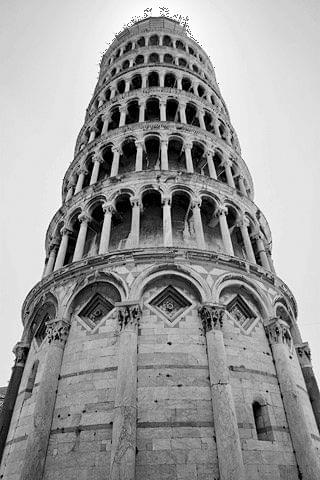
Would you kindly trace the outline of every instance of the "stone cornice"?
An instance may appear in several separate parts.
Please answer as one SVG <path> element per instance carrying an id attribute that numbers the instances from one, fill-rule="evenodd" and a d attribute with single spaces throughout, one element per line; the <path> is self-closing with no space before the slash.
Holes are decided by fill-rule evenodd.
<path id="1" fill-rule="evenodd" d="M 245 279 L 258 280 L 263 283 L 268 287 L 273 286 L 292 306 L 295 316 L 297 316 L 297 307 L 296 302 L 292 293 L 288 287 L 280 278 L 268 271 L 258 265 L 251 264 L 242 259 L 209 251 L 186 248 L 164 247 L 142 247 L 144 248 L 129 249 L 121 250 L 107 254 L 90 257 L 70 264 L 52 273 L 36 284 L 26 297 L 22 307 L 22 315 L 23 323 L 25 326 L 29 318 L 29 310 L 32 311 L 32 304 L 38 301 L 41 296 L 50 290 L 54 286 L 80 276 L 85 273 L 92 274 L 94 268 L 122 265 L 128 262 L 138 264 L 147 263 L 162 262 L 170 264 L 178 264 L 187 262 L 190 266 L 194 263 L 211 263 L 226 269 L 235 274 L 243 275 Z"/>

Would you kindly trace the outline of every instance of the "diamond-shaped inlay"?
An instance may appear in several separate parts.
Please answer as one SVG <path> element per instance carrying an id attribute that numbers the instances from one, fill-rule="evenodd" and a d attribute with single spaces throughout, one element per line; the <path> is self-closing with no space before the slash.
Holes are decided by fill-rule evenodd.
<path id="1" fill-rule="evenodd" d="M 193 304 L 188 300 L 178 291 L 172 286 L 168 286 L 163 290 L 155 297 L 150 301 L 150 305 L 160 312 L 170 323 L 174 322 L 177 317 L 181 315 L 184 311 Z"/>
<path id="2" fill-rule="evenodd" d="M 245 331 L 249 330 L 252 325 L 256 320 L 257 316 L 250 308 L 244 300 L 240 295 L 236 295 L 227 306 L 227 310 L 230 314 L 241 326 Z"/>
<path id="3" fill-rule="evenodd" d="M 96 293 L 89 301 L 81 311 L 78 315 L 90 328 L 94 328 L 114 307 L 114 305 L 100 294 Z"/>

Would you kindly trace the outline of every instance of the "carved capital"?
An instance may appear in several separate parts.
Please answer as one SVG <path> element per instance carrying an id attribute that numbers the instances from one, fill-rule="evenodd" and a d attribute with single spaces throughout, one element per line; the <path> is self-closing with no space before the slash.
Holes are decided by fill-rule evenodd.
<path id="1" fill-rule="evenodd" d="M 141 316 L 141 309 L 139 304 L 134 304 L 132 305 L 127 305 L 118 307 L 118 320 L 120 328 L 120 330 L 124 330 L 127 326 L 138 327 Z"/>
<path id="2" fill-rule="evenodd" d="M 87 212 L 83 212 L 78 216 L 78 221 L 79 219 L 80 223 L 88 223 L 92 220 L 91 216 L 86 213 Z"/>
<path id="3" fill-rule="evenodd" d="M 164 206 L 171 205 L 171 197 L 169 196 L 163 196 L 161 200 L 162 205 Z"/>
<path id="4" fill-rule="evenodd" d="M 265 326 L 266 334 L 271 345 L 278 344 L 284 344 L 288 345 L 289 349 L 292 350 L 292 339 L 289 327 L 287 323 L 277 317 L 272 319 L 268 325 Z"/>
<path id="5" fill-rule="evenodd" d="M 225 310 L 224 306 L 217 304 L 209 304 L 199 307 L 199 313 L 202 323 L 203 328 L 206 333 L 212 330 L 212 329 L 221 330 L 223 326 L 223 322 Z"/>
<path id="6" fill-rule="evenodd" d="M 48 321 L 46 324 L 46 334 L 48 339 L 48 343 L 50 344 L 54 343 L 62 345 L 66 342 L 68 335 L 70 327 L 70 324 L 63 320 L 59 319 L 55 319 Z"/>
<path id="7" fill-rule="evenodd" d="M 120 146 L 116 145 L 118 146 L 112 146 L 111 149 L 114 154 L 116 153 L 120 154 L 121 153 L 121 149 Z"/>
<path id="8" fill-rule="evenodd" d="M 141 205 L 141 203 L 140 198 L 136 197 L 131 197 L 130 199 L 130 203 L 132 207 L 140 207 Z"/>
<path id="9" fill-rule="evenodd" d="M 113 203 L 104 203 L 103 205 L 102 203 L 102 208 L 106 215 L 107 214 L 113 214 L 115 210 L 115 207 Z"/>
<path id="10" fill-rule="evenodd" d="M 242 215 L 240 216 L 239 217 L 236 222 L 236 226 L 239 227 L 248 227 L 249 225 L 249 220 L 245 217 Z"/>
<path id="11" fill-rule="evenodd" d="M 220 217 L 218 216 L 224 215 L 226 216 L 228 212 L 228 208 L 222 205 L 221 205 L 219 206 L 218 206 L 214 214 L 215 217 Z"/>
<path id="12" fill-rule="evenodd" d="M 97 162 L 101 164 L 104 162 L 104 159 L 101 153 L 99 152 L 98 152 L 92 157 L 92 161 L 93 163 Z"/>
<path id="13" fill-rule="evenodd" d="M 29 345 L 23 342 L 19 342 L 13 347 L 13 352 L 15 356 L 15 366 L 24 366 L 27 359 L 28 354 L 29 350 Z"/>
<path id="14" fill-rule="evenodd" d="M 191 149 L 193 145 L 193 142 L 192 141 L 187 139 L 188 140 L 185 140 L 183 147 L 184 151 L 186 149 Z"/>
<path id="15" fill-rule="evenodd" d="M 301 366 L 310 366 L 311 368 L 311 351 L 308 342 L 305 342 L 300 345 L 295 346 L 298 358 Z"/>
<path id="16" fill-rule="evenodd" d="M 230 167 L 232 166 L 232 162 L 228 157 L 224 157 L 222 163 L 221 162 L 222 166 L 226 167 Z"/>
<path id="17" fill-rule="evenodd" d="M 201 198 L 196 198 L 192 200 L 191 203 L 191 207 L 192 209 L 196 208 L 200 208 L 201 206 Z"/>
<path id="18" fill-rule="evenodd" d="M 65 228 L 64 226 L 61 230 L 61 235 L 63 236 L 67 235 L 67 236 L 72 234 L 73 233 L 72 229 L 65 226 Z"/>
<path id="19" fill-rule="evenodd" d="M 135 145 L 137 149 L 139 148 L 144 149 L 144 141 L 142 140 L 135 140 Z"/>
<path id="20" fill-rule="evenodd" d="M 81 167 L 79 170 L 79 174 L 87 175 L 88 174 L 88 170 L 84 167 Z"/>

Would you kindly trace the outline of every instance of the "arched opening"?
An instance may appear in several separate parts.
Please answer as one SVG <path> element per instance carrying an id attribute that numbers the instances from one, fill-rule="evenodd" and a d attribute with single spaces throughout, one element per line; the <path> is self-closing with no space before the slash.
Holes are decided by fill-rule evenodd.
<path id="1" fill-rule="evenodd" d="M 138 55 L 135 59 L 135 65 L 139 65 L 144 63 L 144 56 L 142 55 Z"/>
<path id="2" fill-rule="evenodd" d="M 113 153 L 111 147 L 111 145 L 109 145 L 104 148 L 102 152 L 102 156 L 104 160 L 100 165 L 99 170 L 98 181 L 102 181 L 110 176 L 113 158 Z"/>
<path id="3" fill-rule="evenodd" d="M 158 136 L 148 136 L 145 141 L 145 147 L 143 153 L 143 170 L 160 170 L 160 141 Z"/>
<path id="4" fill-rule="evenodd" d="M 145 110 L 145 121 L 160 121 L 160 114 L 159 99 L 157 98 L 151 98 L 147 100 Z"/>
<path id="5" fill-rule="evenodd" d="M 155 53 L 150 54 L 149 57 L 148 63 L 159 63 L 160 59 L 159 61 L 159 56 L 158 54 L 154 52 Z"/>
<path id="6" fill-rule="evenodd" d="M 88 225 L 83 255 L 83 258 L 93 256 L 98 254 L 99 247 L 101 236 L 102 227 L 104 218 L 104 214 L 103 209 L 101 203 L 98 203 L 92 210 L 90 214 L 92 219 Z"/>
<path id="7" fill-rule="evenodd" d="M 201 63 L 203 63 L 203 59 L 201 55 L 199 53 L 199 59 Z"/>
<path id="8" fill-rule="evenodd" d="M 223 155 L 216 151 L 213 157 L 213 161 L 215 168 L 217 176 L 217 180 L 223 182 L 223 183 L 227 183 L 227 179 L 224 166 L 222 164 L 223 161 L 222 156 Z"/>
<path id="9" fill-rule="evenodd" d="M 194 171 L 199 174 L 209 176 L 209 173 L 207 163 L 207 158 L 206 158 L 204 146 L 200 143 L 196 142 L 194 142 L 192 146 L 191 153 L 193 163 Z"/>
<path id="10" fill-rule="evenodd" d="M 196 65 L 192 65 L 192 70 L 196 73 L 200 72 L 199 71 L 198 67 Z"/>
<path id="11" fill-rule="evenodd" d="M 187 67 L 187 61 L 183 58 L 179 58 L 178 61 L 178 65 L 182 67 Z"/>
<path id="12" fill-rule="evenodd" d="M 228 225 L 234 252 L 234 255 L 240 258 L 246 259 L 246 254 L 242 236 L 241 231 L 237 224 L 238 215 L 236 211 L 233 207 L 228 206 L 227 221 Z"/>
<path id="13" fill-rule="evenodd" d="M 110 76 L 113 77 L 116 73 L 116 68 L 113 68 L 111 71 Z"/>
<path id="14" fill-rule="evenodd" d="M 226 141 L 227 137 L 226 132 L 226 128 L 224 124 L 222 123 L 220 123 L 218 129 L 219 127 L 219 133 L 221 138 Z"/>
<path id="15" fill-rule="evenodd" d="M 103 127 L 103 121 L 101 117 L 98 117 L 98 118 L 95 125 L 96 132 L 95 134 L 95 138 L 99 138 L 101 135 Z"/>
<path id="16" fill-rule="evenodd" d="M 130 42 L 128 42 L 125 47 L 124 49 L 124 53 L 126 53 L 132 50 L 132 43 Z"/>
<path id="17" fill-rule="evenodd" d="M 176 88 L 177 84 L 176 76 L 175 75 L 171 73 L 167 73 L 165 76 L 164 82 L 164 86 L 170 88 Z"/>
<path id="18" fill-rule="evenodd" d="M 144 37 L 140 37 L 137 41 L 138 42 L 136 42 L 139 47 L 144 47 L 145 45 L 145 39 Z"/>
<path id="19" fill-rule="evenodd" d="M 189 54 L 190 54 L 196 57 L 196 54 L 193 48 L 189 46 L 188 49 Z"/>
<path id="20" fill-rule="evenodd" d="M 223 244 L 220 230 L 218 217 L 215 214 L 216 209 L 216 205 L 213 199 L 209 197 L 202 197 L 201 208 L 201 216 L 204 236 L 207 248 L 207 249 L 218 252 L 223 251 Z"/>
<path id="21" fill-rule="evenodd" d="M 178 191 L 180 192 L 174 192 L 172 196 L 171 211 L 172 226 L 173 244 L 177 246 L 190 246 L 195 245 L 195 233 L 194 224 L 191 206 L 191 201 L 190 197 L 187 193 Z"/>
<path id="22" fill-rule="evenodd" d="M 185 153 L 183 148 L 184 144 L 182 139 L 178 137 L 174 137 L 169 139 L 168 146 L 168 162 L 169 170 L 186 171 L 186 164 Z"/>
<path id="23" fill-rule="evenodd" d="M 110 238 L 109 250 L 112 251 L 120 249 L 126 248 L 127 241 L 129 237 L 131 229 L 131 224 L 132 208 L 130 202 L 130 198 L 128 194 L 121 194 L 117 199 L 115 203 L 115 211 L 112 217 L 111 233 Z"/>
<path id="24" fill-rule="evenodd" d="M 166 46 L 173 47 L 173 43 L 171 37 L 167 35 L 166 34 L 163 38 L 163 46 Z"/>
<path id="25" fill-rule="evenodd" d="M 257 438 L 258 440 L 267 441 L 273 441 L 274 439 L 270 420 L 267 405 L 261 403 L 255 400 L 252 405 L 252 409 L 255 423 Z"/>
<path id="26" fill-rule="evenodd" d="M 192 84 L 190 79 L 186 77 L 183 77 L 182 82 L 182 90 L 193 93 L 193 89 Z"/>
<path id="27" fill-rule="evenodd" d="M 169 54 L 165 54 L 164 57 L 164 63 L 171 64 L 173 64 L 174 63 L 173 56 Z"/>
<path id="28" fill-rule="evenodd" d="M 133 100 L 128 103 L 126 117 L 125 123 L 128 124 L 137 123 L 139 120 L 139 105 L 138 100 Z"/>
<path id="29" fill-rule="evenodd" d="M 169 121 L 176 122 L 180 122 L 179 105 L 178 101 L 173 99 L 168 99 L 166 105 L 166 120 Z"/>
<path id="30" fill-rule="evenodd" d="M 162 213 L 161 196 L 158 191 L 151 190 L 144 193 L 142 197 L 142 209 L 140 219 L 140 245 L 148 245 L 152 246 L 157 245 L 163 245 L 163 224 Z"/>
<path id="31" fill-rule="evenodd" d="M 158 35 L 152 35 L 149 39 L 149 46 L 155 46 L 159 45 L 159 39 Z"/>
<path id="32" fill-rule="evenodd" d="M 150 72 L 148 75 L 147 83 L 148 87 L 158 87 L 159 85 L 159 76 L 157 72 Z"/>
<path id="33" fill-rule="evenodd" d="M 177 40 L 175 45 L 177 49 L 185 51 L 186 50 L 185 46 L 183 42 L 179 40 Z"/>
<path id="34" fill-rule="evenodd" d="M 186 118 L 187 124 L 193 125 L 199 127 L 200 125 L 198 117 L 198 113 L 197 108 L 193 105 L 194 104 L 188 103 L 186 107 Z"/>
<path id="35" fill-rule="evenodd" d="M 119 58 L 120 54 L 120 49 L 118 49 L 115 54 L 115 58 Z"/>
<path id="36" fill-rule="evenodd" d="M 110 119 L 108 125 L 108 131 L 115 129 L 119 127 L 120 118 L 120 114 L 119 107 L 117 106 L 110 111 Z"/>
<path id="37" fill-rule="evenodd" d="M 110 88 L 108 88 L 104 93 L 104 95 L 105 101 L 109 101 L 110 100 L 111 92 Z"/>
<path id="38" fill-rule="evenodd" d="M 130 86 L 130 91 L 137 89 L 140 89 L 142 86 L 142 80 L 141 75 L 137 74 L 131 79 Z"/>
<path id="39" fill-rule="evenodd" d="M 121 153 L 119 161 L 119 174 L 124 174 L 135 170 L 136 153 L 136 149 L 135 140 L 131 138 L 126 140 L 125 141 L 122 145 L 121 149 Z"/>
<path id="40" fill-rule="evenodd" d="M 257 231 L 257 227 L 255 226 L 250 222 L 249 226 L 248 227 L 248 231 L 251 241 L 251 243 L 252 247 L 256 262 L 258 265 L 262 266 L 262 262 L 261 262 L 259 249 L 257 243 L 257 241 L 254 235 Z"/>
<path id="41" fill-rule="evenodd" d="M 124 80 L 120 80 L 117 84 L 117 90 L 118 94 L 123 94 L 125 90 L 125 82 Z"/>
<path id="42" fill-rule="evenodd" d="M 125 60 L 122 64 L 122 70 L 125 70 L 129 68 L 130 64 L 129 60 Z"/>
<path id="43" fill-rule="evenodd" d="M 211 114 L 209 112 L 205 111 L 204 116 L 204 120 L 205 126 L 207 131 L 214 133 L 214 127 L 213 118 Z"/>
<path id="44" fill-rule="evenodd" d="M 91 177 L 93 168 L 93 158 L 94 154 L 92 152 L 87 158 L 85 162 L 85 168 L 87 172 L 87 173 L 84 178 L 82 186 L 82 190 L 89 186 L 90 184 Z"/>
<path id="45" fill-rule="evenodd" d="M 210 98 L 212 105 L 214 105 L 215 107 L 216 103 L 214 95 L 211 95 Z"/>
<path id="46" fill-rule="evenodd" d="M 203 86 L 202 85 L 198 85 L 197 91 L 199 96 L 199 97 L 203 97 L 205 94 L 205 90 Z"/>

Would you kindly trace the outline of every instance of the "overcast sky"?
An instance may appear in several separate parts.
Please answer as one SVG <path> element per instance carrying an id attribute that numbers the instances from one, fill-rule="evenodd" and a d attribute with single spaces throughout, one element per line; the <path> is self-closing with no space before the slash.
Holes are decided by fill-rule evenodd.
<path id="1" fill-rule="evenodd" d="M 74 145 L 96 82 L 101 53 L 114 36 L 133 16 L 142 15 L 145 8 L 153 7 L 153 15 L 159 15 L 158 6 L 169 6 L 171 14 L 189 16 L 191 30 L 212 60 L 220 87 L 242 147 L 242 155 L 252 174 L 255 186 L 255 201 L 268 219 L 273 236 L 273 257 L 277 273 L 288 285 L 295 295 L 299 310 L 299 323 L 303 338 L 311 343 L 315 371 L 320 378 L 319 279 L 319 193 L 320 187 L 318 150 L 320 118 L 319 108 L 320 86 L 320 0 L 210 0 L 158 2 L 91 0 L 0 0 L 0 74 L 1 200 L 1 274 L 0 387 L 8 382 L 13 361 L 12 347 L 20 338 L 22 331 L 20 314 L 22 302 L 29 291 L 41 277 L 45 258 L 44 239 L 49 222 L 61 204 L 61 187 L 64 174 L 73 157 Z"/>

